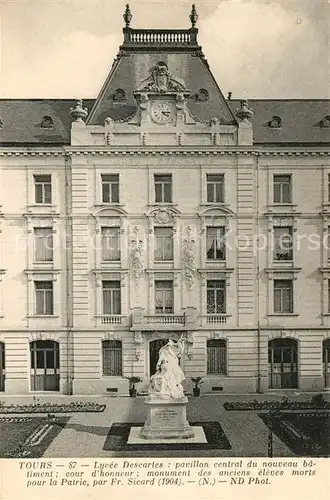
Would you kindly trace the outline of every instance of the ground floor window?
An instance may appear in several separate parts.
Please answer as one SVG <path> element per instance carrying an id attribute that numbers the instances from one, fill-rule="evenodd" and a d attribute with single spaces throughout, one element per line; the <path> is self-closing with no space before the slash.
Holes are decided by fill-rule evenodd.
<path id="1" fill-rule="evenodd" d="M 59 345 L 57 342 L 49 340 L 39 340 L 30 343 L 31 371 L 31 391 L 59 391 L 60 365 L 59 352 Z"/>
<path id="2" fill-rule="evenodd" d="M 292 388 L 298 388 L 298 344 L 296 340 L 292 339 L 274 339 L 269 341 L 268 348 L 269 376 L 269 387 L 274 389 L 279 388 L 283 388 L 287 389 Z"/>
<path id="3" fill-rule="evenodd" d="M 207 374 L 216 374 L 227 375 L 227 349 L 226 340 L 220 339 L 211 340 L 213 339 L 207 341 Z"/>
<path id="4" fill-rule="evenodd" d="M 118 340 L 107 340 L 102 342 L 102 347 L 103 369 L 103 375 L 112 376 L 122 376 L 122 342 Z"/>
<path id="5" fill-rule="evenodd" d="M 330 388 L 330 339 L 327 339 L 323 341 L 323 362 L 324 380 L 324 384 L 326 388 Z"/>
<path id="6" fill-rule="evenodd" d="M 5 389 L 5 344 L 2 342 L 0 342 L 0 391 L 4 391 Z"/>

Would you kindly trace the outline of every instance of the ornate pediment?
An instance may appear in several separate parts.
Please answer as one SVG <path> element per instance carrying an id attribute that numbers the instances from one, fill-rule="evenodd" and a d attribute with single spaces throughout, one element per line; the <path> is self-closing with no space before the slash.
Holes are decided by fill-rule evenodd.
<path id="1" fill-rule="evenodd" d="M 201 217 L 226 217 L 234 215 L 234 212 L 226 206 L 220 206 L 218 207 L 210 207 L 203 210 L 197 214 Z"/>
<path id="2" fill-rule="evenodd" d="M 176 209 L 172 207 L 156 207 L 151 210 L 147 215 L 148 217 L 153 219 L 154 224 L 165 225 L 171 225 L 175 223 L 176 219 L 180 214 L 180 212 Z"/>
<path id="3" fill-rule="evenodd" d="M 127 212 L 122 208 L 118 206 L 114 206 L 112 207 L 103 207 L 94 212 L 94 217 L 123 217 L 127 216 Z"/>
<path id="4" fill-rule="evenodd" d="M 167 65 L 163 62 L 159 62 L 155 66 L 151 68 L 149 77 L 143 81 L 141 83 L 136 90 L 136 92 L 154 92 L 158 93 L 175 92 L 189 92 L 183 80 L 177 77 L 174 77 L 169 71 Z"/>

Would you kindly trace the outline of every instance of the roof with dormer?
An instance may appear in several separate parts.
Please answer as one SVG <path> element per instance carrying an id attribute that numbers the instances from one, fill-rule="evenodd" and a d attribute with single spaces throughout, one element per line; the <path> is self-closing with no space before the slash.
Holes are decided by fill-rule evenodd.
<path id="1" fill-rule="evenodd" d="M 127 8 L 124 17 L 126 25 L 123 29 L 124 40 L 114 61 L 110 72 L 97 98 L 84 100 L 83 105 L 88 109 L 87 125 L 103 125 L 106 118 L 110 118 L 115 121 L 125 121 L 134 115 L 138 105 L 136 91 L 149 83 L 155 67 L 166 67 L 170 79 L 176 86 L 177 90 L 184 90 L 189 113 L 198 121 L 209 122 L 215 117 L 224 125 L 237 125 L 236 111 L 240 108 L 240 101 L 224 97 L 211 71 L 197 40 L 198 31 L 195 26 L 197 18 L 196 11 L 190 14 L 191 25 L 190 29 L 174 30 L 160 30 L 134 29 L 130 27 L 131 15 Z M 277 100 L 251 99 L 248 107 L 254 111 L 252 119 L 254 143 L 262 145 L 312 144 L 330 145 L 330 100 Z M 76 102 L 72 99 L 0 99 L 0 144 L 4 146 L 19 145 L 69 145 L 72 118 L 69 112 Z"/>

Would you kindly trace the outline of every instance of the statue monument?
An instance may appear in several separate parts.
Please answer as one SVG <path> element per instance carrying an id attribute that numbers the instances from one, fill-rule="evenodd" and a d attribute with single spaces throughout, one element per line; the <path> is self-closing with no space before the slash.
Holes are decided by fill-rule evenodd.
<path id="1" fill-rule="evenodd" d="M 141 431 L 140 436 L 145 439 L 186 439 L 194 437 L 194 431 L 187 421 L 186 410 L 188 399 L 184 394 L 182 383 L 185 378 L 183 371 L 179 365 L 179 361 L 184 351 L 185 343 L 183 336 L 177 341 L 170 339 L 167 344 L 160 349 L 155 374 L 151 377 L 149 385 L 149 393 L 145 403 L 148 405 L 148 415 L 145 424 Z"/>

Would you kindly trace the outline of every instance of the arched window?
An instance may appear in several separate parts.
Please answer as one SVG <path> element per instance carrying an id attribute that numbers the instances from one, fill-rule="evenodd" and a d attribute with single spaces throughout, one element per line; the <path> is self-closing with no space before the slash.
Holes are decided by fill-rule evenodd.
<path id="1" fill-rule="evenodd" d="M 54 124 L 54 120 L 49 116 L 44 116 L 42 119 L 41 124 L 41 128 L 48 129 L 49 129 L 53 128 Z"/>
<path id="2" fill-rule="evenodd" d="M 268 125 L 271 128 L 281 128 L 282 126 L 282 118 L 279 116 L 272 116 L 271 120 L 269 120 Z"/>
<path id="3" fill-rule="evenodd" d="M 122 376 L 122 342 L 118 340 L 106 340 L 102 342 L 102 360 L 103 375 L 112 376 Z"/>
<path id="4" fill-rule="evenodd" d="M 330 115 L 326 115 L 328 116 L 323 117 L 321 121 L 320 122 L 320 126 L 323 128 L 329 128 L 330 126 Z"/>
<path id="5" fill-rule="evenodd" d="M 227 375 L 227 344 L 226 340 L 222 339 L 211 339 L 207 341 L 207 374 Z"/>
<path id="6" fill-rule="evenodd" d="M 196 100 L 199 101 L 207 101 L 209 98 L 209 93 L 206 89 L 202 88 L 203 89 L 199 89 L 196 94 Z"/>
<path id="7" fill-rule="evenodd" d="M 5 344 L 2 342 L 0 342 L 0 391 L 4 391 L 5 389 Z"/>
<path id="8" fill-rule="evenodd" d="M 113 101 L 116 102 L 121 102 L 126 100 L 126 95 L 124 90 L 119 88 L 115 90 L 113 94 Z"/>

